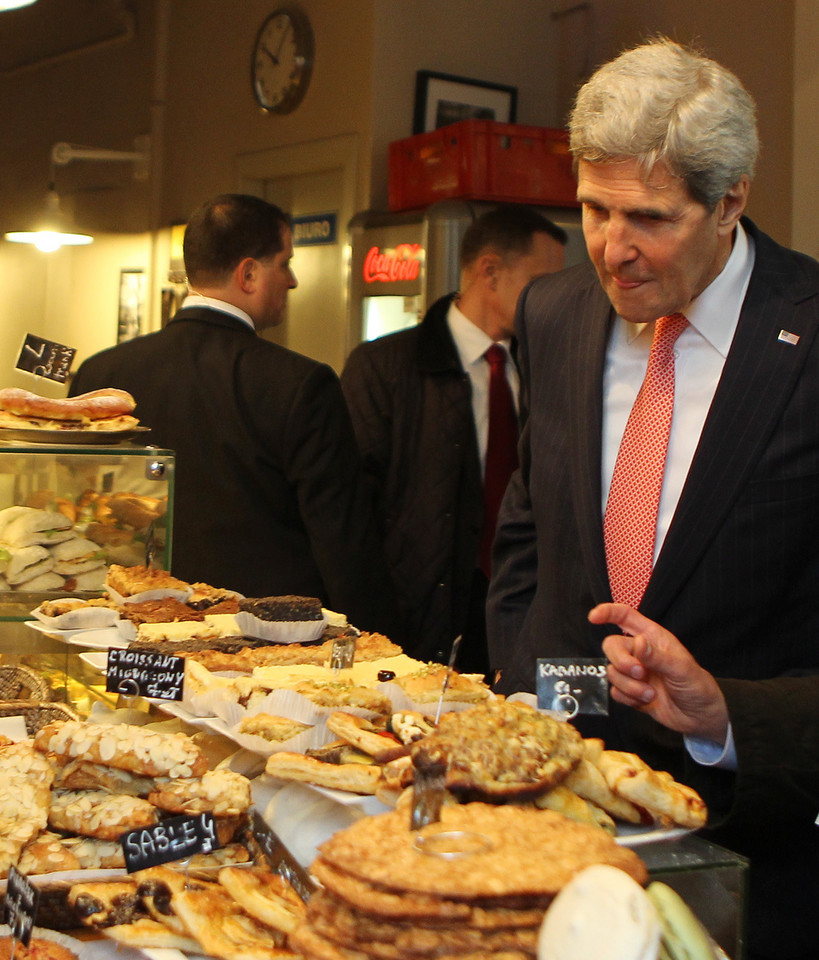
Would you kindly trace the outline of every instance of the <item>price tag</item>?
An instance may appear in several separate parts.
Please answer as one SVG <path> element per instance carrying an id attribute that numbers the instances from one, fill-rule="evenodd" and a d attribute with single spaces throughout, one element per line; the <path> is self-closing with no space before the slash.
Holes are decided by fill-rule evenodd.
<path id="1" fill-rule="evenodd" d="M 608 715 L 608 684 L 606 674 L 607 661 L 603 658 L 554 658 L 556 659 L 537 659 L 536 687 L 538 708 L 549 710 L 568 720 L 579 714 L 590 715 Z"/>
<path id="2" fill-rule="evenodd" d="M 315 884 L 307 872 L 293 856 L 278 836 L 266 822 L 256 809 L 251 809 L 251 833 L 272 871 L 287 880 L 302 900 L 307 901 L 315 889 Z"/>
<path id="3" fill-rule="evenodd" d="M 108 651 L 107 664 L 106 691 L 118 693 L 126 697 L 141 696 L 158 699 L 179 701 L 183 699 L 185 664 L 185 658 L 152 651 L 133 651 L 128 649 L 112 648 Z"/>
<path id="4" fill-rule="evenodd" d="M 28 333 L 24 340 L 15 368 L 38 377 L 49 379 L 61 383 L 66 381 L 76 353 L 76 349 Z"/>
<path id="5" fill-rule="evenodd" d="M 173 861 L 186 859 L 198 853 L 209 853 L 220 847 L 217 836 L 213 814 L 206 812 L 195 816 L 180 816 L 169 818 L 154 826 L 128 831 L 121 836 L 120 841 L 125 858 L 127 871 L 131 872 Z"/>
<path id="6" fill-rule="evenodd" d="M 410 830 L 419 830 L 431 823 L 440 822 L 440 810 L 443 805 L 445 793 L 446 763 L 434 763 L 423 769 L 415 768 L 410 823 Z"/>
<path id="7" fill-rule="evenodd" d="M 334 639 L 333 644 L 330 661 L 330 666 L 333 671 L 352 668 L 354 663 L 357 637 L 354 635 L 343 635 Z"/>
<path id="8" fill-rule="evenodd" d="M 24 874 L 20 873 L 12 866 L 9 872 L 5 897 L 4 918 L 14 938 L 27 946 L 29 943 L 37 912 L 39 897 L 39 891 Z"/>

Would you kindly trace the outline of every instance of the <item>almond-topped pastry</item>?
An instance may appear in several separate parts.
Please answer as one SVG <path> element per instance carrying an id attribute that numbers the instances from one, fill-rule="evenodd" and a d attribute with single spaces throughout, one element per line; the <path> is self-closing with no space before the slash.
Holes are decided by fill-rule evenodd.
<path id="1" fill-rule="evenodd" d="M 132 772 L 78 758 L 69 762 L 59 769 L 55 785 L 60 788 L 71 790 L 104 790 L 111 793 L 117 793 L 145 797 L 154 788 L 154 779 L 137 775 Z"/>
<path id="2" fill-rule="evenodd" d="M 48 759 L 34 749 L 28 740 L 3 746 L 0 750 L 0 877 L 7 876 L 9 868 L 17 862 L 24 846 L 35 838 L 46 826 L 51 786 L 54 779 L 54 768 Z"/>
<path id="3" fill-rule="evenodd" d="M 49 826 L 54 829 L 105 840 L 113 840 L 130 830 L 154 825 L 158 819 L 156 807 L 142 798 L 111 794 L 104 791 L 57 791 L 52 794 L 48 817 Z"/>
<path id="4" fill-rule="evenodd" d="M 245 813 L 251 805 L 250 782 L 244 775 L 226 769 L 206 771 L 200 778 L 182 778 L 170 780 L 158 780 L 154 789 L 148 796 L 149 801 L 157 807 L 170 812 L 193 815 L 204 812 L 211 812 L 216 816 L 233 816 Z"/>
<path id="5" fill-rule="evenodd" d="M 168 734 L 126 724 L 88 723 L 70 720 L 53 722 L 40 730 L 34 738 L 35 748 L 44 753 L 54 753 L 61 757 L 74 759 L 78 757 L 148 776 L 189 777 L 202 775 L 207 769 L 207 759 L 192 740 L 183 733 Z"/>

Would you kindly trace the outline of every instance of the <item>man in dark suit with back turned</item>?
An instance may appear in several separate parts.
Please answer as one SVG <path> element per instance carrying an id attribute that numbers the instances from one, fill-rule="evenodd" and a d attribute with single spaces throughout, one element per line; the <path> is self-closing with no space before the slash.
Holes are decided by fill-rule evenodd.
<path id="1" fill-rule="evenodd" d="M 782 795 L 747 817 L 755 758 L 792 727 L 779 724 L 780 692 L 800 691 L 806 730 L 814 743 L 819 716 L 792 675 L 819 673 L 819 268 L 814 260 L 780 247 L 743 216 L 757 152 L 755 106 L 737 78 L 719 65 L 662 38 L 625 53 L 597 71 L 578 93 L 569 126 L 590 263 L 534 282 L 522 294 L 517 319 L 522 376 L 528 398 L 528 418 L 521 445 L 521 470 L 513 477 L 501 509 L 488 606 L 490 656 L 503 692 L 534 688 L 537 657 L 601 656 L 605 635 L 661 623 L 725 689 L 731 736 L 714 746 L 714 765 L 676 733 L 629 704 L 615 701 L 603 722 L 580 718 L 584 732 L 601 735 L 611 748 L 629 750 L 699 788 L 709 805 L 715 838 L 751 858 L 750 956 L 783 960 L 815 956 L 817 925 L 809 922 L 819 895 L 819 831 L 806 807 L 794 780 L 783 776 Z"/>
<path id="2" fill-rule="evenodd" d="M 175 574 L 189 581 L 204 581 L 255 596 L 293 594 L 319 597 L 324 604 L 345 614 L 358 628 L 393 632 L 392 601 L 370 505 L 365 497 L 355 439 L 337 375 L 327 366 L 259 337 L 257 332 L 280 323 L 289 291 L 297 286 L 291 267 L 292 243 L 289 219 L 280 209 L 254 196 L 224 194 L 202 204 L 192 215 L 184 237 L 184 256 L 190 293 L 166 328 L 99 353 L 82 363 L 71 385 L 72 395 L 107 386 L 125 389 L 135 396 L 140 421 L 151 428 L 150 442 L 176 451 L 172 567 Z"/>

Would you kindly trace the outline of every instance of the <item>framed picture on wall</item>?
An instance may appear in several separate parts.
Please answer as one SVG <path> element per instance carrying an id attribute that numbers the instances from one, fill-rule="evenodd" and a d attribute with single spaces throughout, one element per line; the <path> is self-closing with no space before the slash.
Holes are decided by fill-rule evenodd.
<path id="1" fill-rule="evenodd" d="M 509 123 L 514 123 L 516 119 L 517 88 L 510 86 L 424 70 L 419 70 L 416 75 L 416 83 L 413 128 L 414 135 L 467 119 L 483 119 Z"/>
<path id="2" fill-rule="evenodd" d="M 145 272 L 141 269 L 122 269 L 120 273 L 119 300 L 117 338 L 118 343 L 135 338 L 142 332 L 142 324 L 145 307 L 145 299 L 147 286 Z"/>

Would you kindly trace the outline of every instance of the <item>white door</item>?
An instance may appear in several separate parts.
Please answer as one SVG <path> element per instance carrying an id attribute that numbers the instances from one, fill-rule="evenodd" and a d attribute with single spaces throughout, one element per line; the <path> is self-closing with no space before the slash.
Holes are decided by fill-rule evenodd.
<path id="1" fill-rule="evenodd" d="M 293 267 L 299 286 L 289 295 L 286 316 L 281 326 L 265 332 L 265 336 L 294 350 L 329 364 L 340 372 L 351 342 L 347 303 L 347 226 L 355 211 L 355 195 L 358 158 L 358 136 L 350 135 L 243 155 L 238 158 L 239 190 L 261 196 L 279 206 L 293 217 L 327 215 L 335 217 L 336 230 L 334 242 L 294 247 Z"/>

